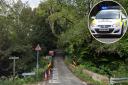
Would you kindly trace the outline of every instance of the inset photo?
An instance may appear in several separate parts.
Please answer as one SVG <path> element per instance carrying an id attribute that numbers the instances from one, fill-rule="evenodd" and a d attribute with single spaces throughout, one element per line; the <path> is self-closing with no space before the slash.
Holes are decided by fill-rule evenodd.
<path id="1" fill-rule="evenodd" d="M 126 32 L 128 24 L 126 23 L 128 22 L 127 18 L 127 14 L 125 10 L 118 2 L 114 1 L 102 1 L 100 2 L 93 7 L 90 12 L 88 20 L 88 26 L 90 27 L 88 27 L 93 37 L 97 40 L 103 43 L 109 44 L 112 43 L 116 42 L 121 39 Z"/>

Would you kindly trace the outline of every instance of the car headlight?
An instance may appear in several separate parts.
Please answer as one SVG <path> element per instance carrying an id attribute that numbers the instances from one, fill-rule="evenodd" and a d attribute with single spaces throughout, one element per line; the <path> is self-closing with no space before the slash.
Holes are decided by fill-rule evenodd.
<path id="1" fill-rule="evenodd" d="M 96 23 L 91 23 L 91 27 L 96 27 Z"/>
<path id="2" fill-rule="evenodd" d="M 91 24 L 90 27 L 96 27 L 96 20 L 94 19 Z"/>
<path id="3" fill-rule="evenodd" d="M 113 23 L 112 27 L 120 27 L 120 22 L 118 22 L 114 24 Z"/>

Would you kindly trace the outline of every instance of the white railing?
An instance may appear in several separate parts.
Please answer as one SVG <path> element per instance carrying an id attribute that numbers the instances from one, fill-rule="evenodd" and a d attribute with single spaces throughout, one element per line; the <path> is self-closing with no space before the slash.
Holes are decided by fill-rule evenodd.
<path id="1" fill-rule="evenodd" d="M 119 83 L 128 82 L 128 77 L 124 77 L 126 78 L 110 78 L 110 85 L 113 85 Z"/>
<path id="2" fill-rule="evenodd" d="M 32 72 L 28 73 L 22 73 L 22 76 L 26 77 L 27 76 L 32 76 L 36 74 L 35 72 Z"/>

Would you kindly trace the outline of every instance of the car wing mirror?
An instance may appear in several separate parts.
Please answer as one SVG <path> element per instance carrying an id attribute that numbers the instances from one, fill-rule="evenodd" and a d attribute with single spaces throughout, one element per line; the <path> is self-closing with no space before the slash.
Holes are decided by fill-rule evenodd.
<path id="1" fill-rule="evenodd" d="M 95 19 L 95 16 L 92 16 L 91 19 Z"/>
<path id="2" fill-rule="evenodd" d="M 124 16 L 122 16 L 122 19 L 128 19 L 128 17 Z"/>

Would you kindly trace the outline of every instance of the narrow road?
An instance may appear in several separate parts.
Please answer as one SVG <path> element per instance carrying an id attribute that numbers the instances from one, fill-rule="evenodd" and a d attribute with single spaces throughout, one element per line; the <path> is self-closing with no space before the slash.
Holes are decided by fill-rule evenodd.
<path id="1" fill-rule="evenodd" d="M 60 57 L 55 57 L 54 61 L 54 65 L 52 77 L 49 81 L 45 82 L 42 84 L 40 85 L 87 85 L 87 84 L 83 82 L 75 76 L 74 76 L 70 70 L 68 69 L 64 63 L 63 59 Z"/>

